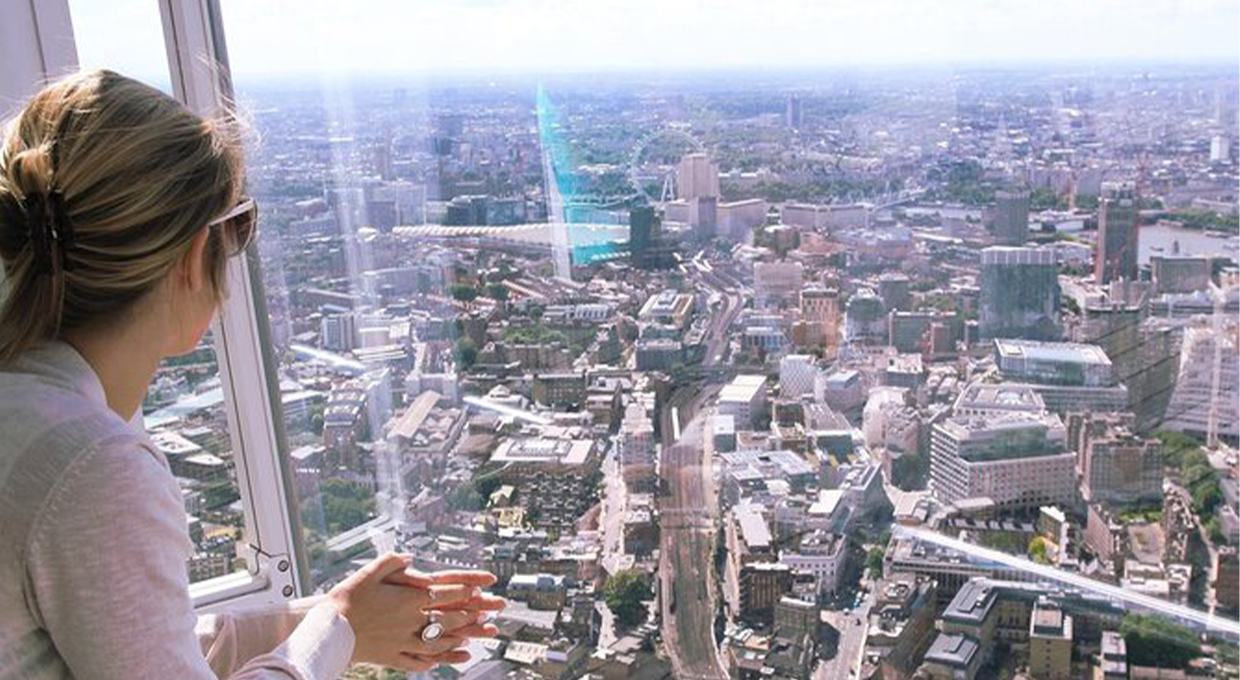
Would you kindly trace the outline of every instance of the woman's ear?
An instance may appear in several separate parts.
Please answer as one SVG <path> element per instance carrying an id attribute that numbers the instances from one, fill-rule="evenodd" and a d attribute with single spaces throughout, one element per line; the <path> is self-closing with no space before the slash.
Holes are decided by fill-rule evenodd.
<path id="1" fill-rule="evenodd" d="M 208 272 L 207 251 L 206 247 L 210 234 L 210 227 L 203 227 L 192 239 L 190 245 L 178 264 L 178 272 L 180 281 L 189 292 L 199 292 L 203 286 L 210 285 Z"/>

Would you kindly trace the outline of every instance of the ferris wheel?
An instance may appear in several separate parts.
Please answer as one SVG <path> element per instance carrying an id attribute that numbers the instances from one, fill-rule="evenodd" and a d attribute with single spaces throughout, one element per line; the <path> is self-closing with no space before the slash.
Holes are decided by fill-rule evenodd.
<path id="1" fill-rule="evenodd" d="M 629 158 L 628 178 L 637 193 L 643 195 L 652 203 L 665 203 L 677 197 L 676 174 L 680 157 L 687 153 L 698 153 L 706 151 L 704 144 L 682 127 L 664 127 L 642 137 L 635 146 Z M 657 193 L 650 190 L 653 186 L 659 186 Z"/>

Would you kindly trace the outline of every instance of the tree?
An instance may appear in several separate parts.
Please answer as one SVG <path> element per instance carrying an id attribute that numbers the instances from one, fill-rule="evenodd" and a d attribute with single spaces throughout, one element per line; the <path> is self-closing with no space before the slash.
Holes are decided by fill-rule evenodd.
<path id="1" fill-rule="evenodd" d="M 604 600 L 622 626 L 634 626 L 646 618 L 646 602 L 654 595 L 647 577 L 637 570 L 625 570 L 608 578 L 603 588 Z"/>
<path id="2" fill-rule="evenodd" d="M 508 299 L 508 289 L 500 283 L 491 283 L 486 288 L 486 296 L 501 303 Z"/>
<path id="3" fill-rule="evenodd" d="M 876 579 L 881 577 L 883 572 L 884 560 L 885 553 L 884 549 L 875 547 L 869 550 L 867 557 L 867 568 L 872 579 Z"/>
<path id="4" fill-rule="evenodd" d="M 467 370 L 473 366 L 477 359 L 478 351 L 474 342 L 468 338 L 462 338 L 457 342 L 456 349 L 456 359 L 463 369 Z"/>
<path id="5" fill-rule="evenodd" d="M 1050 564 L 1048 541 L 1043 536 L 1035 536 L 1029 543 L 1027 552 L 1030 558 L 1039 564 Z"/>
<path id="6" fill-rule="evenodd" d="M 448 496 L 447 503 L 448 507 L 453 510 L 475 512 L 481 510 L 485 504 L 485 500 L 478 492 L 473 484 L 464 484 L 459 486 Z"/>
<path id="7" fill-rule="evenodd" d="M 478 291 L 474 286 L 466 283 L 455 283 L 450 286 L 450 293 L 453 299 L 467 303 L 472 303 L 478 296 Z"/>
<path id="8" fill-rule="evenodd" d="M 319 495 L 305 499 L 302 510 L 303 516 L 314 517 L 317 509 L 321 508 L 323 519 L 323 527 L 327 535 L 334 535 L 355 527 L 369 520 L 375 514 L 375 500 L 372 492 L 362 485 L 339 479 L 328 479 L 321 483 Z"/>
<path id="9" fill-rule="evenodd" d="M 1121 632 L 1126 641 L 1130 665 L 1185 669 L 1190 661 L 1201 654 L 1201 646 L 1199 640 L 1192 632 L 1162 617 L 1133 614 L 1128 614 L 1121 625 Z"/>

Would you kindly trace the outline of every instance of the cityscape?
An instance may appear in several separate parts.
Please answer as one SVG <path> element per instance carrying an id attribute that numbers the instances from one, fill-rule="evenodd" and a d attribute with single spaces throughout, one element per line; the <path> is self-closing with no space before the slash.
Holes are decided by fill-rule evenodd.
<path id="1" fill-rule="evenodd" d="M 433 671 L 443 678 L 754 680 L 1240 678 L 1240 452 L 1240 76 L 1226 64 L 852 69 L 434 78 L 412 85 L 397 78 L 322 84 L 237 83 L 239 106 L 258 134 L 249 157 L 249 190 L 262 207 L 260 320 L 278 376 L 284 459 L 313 587 L 325 591 L 376 552 L 404 550 L 420 569 L 480 568 L 494 572 L 509 605 L 496 619 L 499 637 L 469 642 L 470 662 Z M 143 407 L 147 427 L 181 482 L 196 552 L 188 567 L 195 582 L 246 568 L 245 517 L 211 337 L 194 353 L 163 366 Z M 404 678 L 405 674 L 363 667 L 352 678 Z"/>

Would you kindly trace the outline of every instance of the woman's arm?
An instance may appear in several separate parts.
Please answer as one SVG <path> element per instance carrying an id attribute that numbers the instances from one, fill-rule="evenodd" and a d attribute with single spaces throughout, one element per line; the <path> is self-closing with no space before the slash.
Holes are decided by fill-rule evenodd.
<path id="1" fill-rule="evenodd" d="M 253 658 L 272 650 L 289 637 L 311 609 L 324 599 L 321 595 L 275 605 L 230 609 L 226 612 L 198 616 L 196 631 L 202 653 L 217 676 L 226 678 Z"/>
<path id="2" fill-rule="evenodd" d="M 236 680 L 278 679 L 333 680 L 345 670 L 353 653 L 354 636 L 349 624 L 330 603 L 315 604 L 284 641 L 247 660 L 250 643 L 244 637 L 249 619 L 223 623 L 205 646 L 213 658 L 210 666 L 198 635 L 198 621 L 189 598 L 186 559 L 191 551 L 179 487 L 156 455 L 130 440 L 84 452 L 63 474 L 34 526 L 27 552 L 30 608 L 54 641 L 57 650 L 78 680 L 125 678 L 135 680 L 215 680 L 214 666 L 227 678 L 237 661 L 244 664 L 230 676 Z"/>
<path id="3" fill-rule="evenodd" d="M 313 596 L 278 605 L 231 609 L 225 613 L 199 616 L 197 632 L 204 656 L 218 677 L 226 677 L 251 659 L 274 648 L 289 636 L 309 610 L 323 601 L 327 596 Z M 484 587 L 494 584 L 495 577 L 485 571 L 448 571 L 429 573 L 410 571 L 399 572 L 385 579 L 385 583 L 426 590 L 444 586 L 458 585 Z M 502 598 L 483 594 L 473 599 L 439 608 L 439 612 L 470 612 L 481 613 L 503 609 L 505 604 Z M 484 637 L 494 635 L 498 630 L 488 624 L 470 625 L 454 632 L 457 636 Z M 461 651 L 423 657 L 441 663 L 456 663 L 469 660 Z"/>

